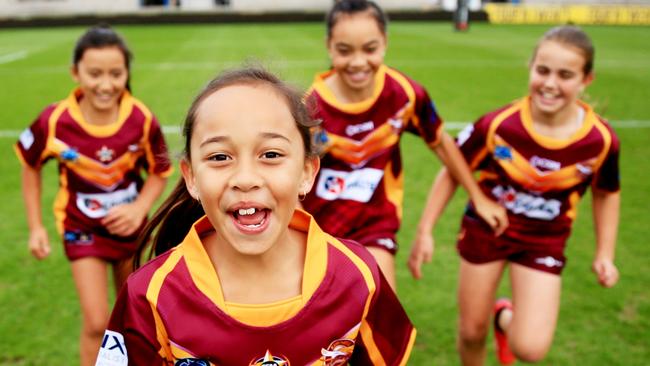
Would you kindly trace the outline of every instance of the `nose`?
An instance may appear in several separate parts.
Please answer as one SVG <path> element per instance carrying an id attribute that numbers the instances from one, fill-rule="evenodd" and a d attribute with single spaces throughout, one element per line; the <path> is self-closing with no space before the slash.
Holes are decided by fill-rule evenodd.
<path id="1" fill-rule="evenodd" d="M 353 66 L 363 66 L 366 64 L 366 60 L 362 52 L 355 52 L 350 62 L 350 65 Z"/>
<path id="2" fill-rule="evenodd" d="M 547 74 L 544 80 L 544 84 L 542 84 L 546 87 L 554 87 L 557 83 L 557 76 L 554 74 L 552 73 L 548 75 Z"/>
<path id="3" fill-rule="evenodd" d="M 263 183 L 263 178 L 255 162 L 248 159 L 238 161 L 232 173 L 229 183 L 231 189 L 243 192 L 249 192 L 261 187 Z"/>

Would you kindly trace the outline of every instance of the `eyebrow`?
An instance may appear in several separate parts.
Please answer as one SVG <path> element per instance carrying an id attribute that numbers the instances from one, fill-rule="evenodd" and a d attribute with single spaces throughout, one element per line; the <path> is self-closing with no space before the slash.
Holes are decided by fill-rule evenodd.
<path id="1" fill-rule="evenodd" d="M 219 143 L 230 140 L 231 139 L 225 136 L 215 136 L 213 137 L 207 138 L 206 140 L 202 141 L 199 147 L 202 147 L 208 144 L 213 143 Z"/>
<path id="2" fill-rule="evenodd" d="M 226 136 L 215 136 L 206 139 L 202 141 L 199 147 L 202 147 L 208 144 L 213 143 L 221 143 L 226 142 L 232 140 Z M 290 143 L 292 141 L 283 135 L 277 133 L 271 132 L 264 132 L 260 134 L 262 138 L 267 139 L 281 139 L 286 141 Z"/>

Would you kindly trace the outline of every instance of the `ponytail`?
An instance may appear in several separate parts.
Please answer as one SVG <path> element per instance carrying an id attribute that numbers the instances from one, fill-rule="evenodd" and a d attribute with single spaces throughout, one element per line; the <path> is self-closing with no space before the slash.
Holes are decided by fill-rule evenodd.
<path id="1" fill-rule="evenodd" d="M 187 190 L 182 176 L 171 193 L 155 213 L 151 219 L 146 225 L 139 236 L 137 242 L 137 247 L 134 257 L 134 269 L 139 268 L 141 264 L 161 254 L 179 244 L 184 238 L 190 230 L 195 221 L 196 221 L 205 214 L 203 209 L 199 202 L 192 197 Z M 149 247 L 148 255 L 143 259 L 145 250 Z"/>

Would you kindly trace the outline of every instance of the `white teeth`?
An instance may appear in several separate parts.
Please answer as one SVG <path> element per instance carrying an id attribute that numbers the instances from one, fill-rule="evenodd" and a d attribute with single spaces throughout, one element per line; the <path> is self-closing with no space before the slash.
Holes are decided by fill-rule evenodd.
<path id="1" fill-rule="evenodd" d="M 251 215 L 255 213 L 256 211 L 256 209 L 255 208 L 251 208 L 245 209 L 242 208 L 238 210 L 238 214 L 242 216 L 245 215 Z"/>

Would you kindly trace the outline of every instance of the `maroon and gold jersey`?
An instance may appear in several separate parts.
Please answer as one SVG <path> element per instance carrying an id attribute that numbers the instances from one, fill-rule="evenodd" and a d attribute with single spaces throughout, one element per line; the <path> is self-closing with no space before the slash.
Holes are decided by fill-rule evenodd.
<path id="1" fill-rule="evenodd" d="M 102 126 L 89 124 L 84 118 L 78 103 L 83 94 L 77 88 L 64 100 L 47 107 L 30 127 L 23 132 L 15 146 L 17 154 L 22 163 L 34 168 L 39 168 L 50 159 L 58 160 L 59 167 L 59 189 L 54 204 L 54 210 L 57 227 L 66 244 L 66 252 L 70 258 L 88 255 L 99 255 L 108 259 L 116 259 L 125 255 L 123 246 L 134 241 L 137 233 L 128 238 L 111 235 L 100 222 L 111 207 L 135 201 L 143 184 L 141 171 L 146 170 L 148 174 L 166 176 L 171 173 L 171 167 L 161 129 L 154 116 L 144 104 L 125 92 L 120 101 L 118 120 L 114 123 Z M 94 252 L 97 245 L 104 246 L 108 252 L 102 254 Z"/>
<path id="2" fill-rule="evenodd" d="M 486 195 L 496 198 L 507 210 L 510 224 L 501 239 L 534 245 L 551 245 L 563 247 L 571 230 L 572 223 L 576 216 L 576 205 L 589 186 L 602 190 L 614 192 L 619 190 L 619 174 L 618 167 L 619 141 L 610 126 L 585 103 L 579 103 L 584 115 L 582 126 L 569 139 L 556 139 L 540 135 L 534 131 L 530 108 L 530 98 L 524 98 L 482 117 L 459 134 L 458 144 L 471 168 L 480 171 L 479 184 Z M 470 206 L 464 225 L 477 219 Z"/>
<path id="3" fill-rule="evenodd" d="M 100 350 L 97 365 L 197 365 L 214 366 L 283 365 L 287 366 L 322 365 L 405 365 L 411 352 L 416 333 L 402 307 L 367 250 L 355 242 L 339 240 L 323 232 L 309 215 L 297 210 L 290 224 L 291 228 L 307 233 L 306 250 L 301 295 L 270 304 L 239 304 L 225 301 L 217 273 L 200 239 L 214 230 L 206 216 L 197 221 L 181 244 L 145 265 L 130 277 L 119 295 Z"/>
<path id="4" fill-rule="evenodd" d="M 333 71 L 317 75 L 307 98 L 308 105 L 313 108 L 313 118 L 322 120 L 323 133 L 316 136 L 316 142 L 324 144 L 325 153 L 321 161 L 321 167 L 315 186 L 302 204 L 312 214 L 325 231 L 335 236 L 353 239 L 365 245 L 373 239 L 392 236 L 398 230 L 402 214 L 403 186 L 403 173 L 399 143 L 402 132 L 407 131 L 420 135 L 431 148 L 439 144 L 442 122 L 425 89 L 399 72 L 386 66 L 381 66 L 376 74 L 375 89 L 371 98 L 362 102 L 346 104 L 339 103 L 324 82 Z M 394 243 L 386 242 L 386 249 L 394 251 Z"/>

